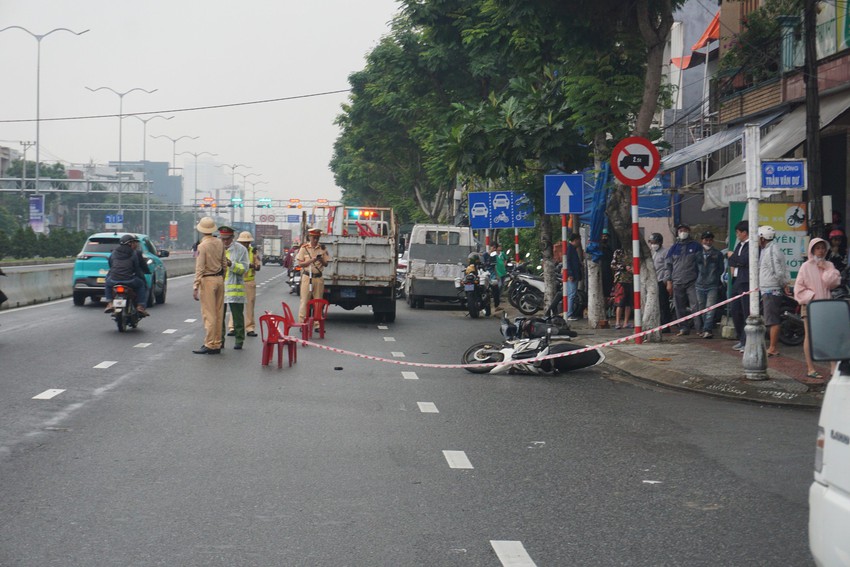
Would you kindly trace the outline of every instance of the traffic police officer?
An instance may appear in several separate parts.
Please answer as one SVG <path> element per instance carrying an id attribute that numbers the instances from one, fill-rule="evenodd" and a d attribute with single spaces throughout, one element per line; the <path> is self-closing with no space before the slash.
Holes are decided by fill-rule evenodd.
<path id="1" fill-rule="evenodd" d="M 197 247 L 195 274 L 193 285 L 193 298 L 201 303 L 201 310 L 205 331 L 204 343 L 200 349 L 192 351 L 197 354 L 219 354 L 222 346 L 222 326 L 224 307 L 224 271 L 226 264 L 225 250 L 222 242 L 213 236 L 217 226 L 211 217 L 203 217 L 198 224 L 196 230 L 203 235 Z"/>
<path id="2" fill-rule="evenodd" d="M 303 244 L 300 248 L 295 259 L 296 264 L 302 268 L 301 272 L 299 322 L 304 322 L 306 319 L 309 299 L 323 299 L 324 287 L 322 273 L 325 267 L 329 264 L 330 256 L 325 246 L 319 244 L 319 238 L 323 232 L 318 228 L 309 228 L 308 233 L 308 243 Z"/>
<path id="3" fill-rule="evenodd" d="M 246 299 L 244 281 L 244 275 L 247 271 L 249 262 L 248 253 L 245 247 L 234 240 L 235 232 L 233 228 L 224 225 L 218 229 L 220 238 L 225 248 L 226 258 L 226 270 L 224 282 L 224 311 L 229 306 L 234 322 L 235 341 L 234 350 L 242 350 L 245 334 L 244 315 L 244 306 Z M 225 331 L 225 321 L 223 312 L 222 319 L 222 335 Z"/>
<path id="4" fill-rule="evenodd" d="M 260 261 L 256 250 L 251 244 L 254 240 L 250 232 L 242 230 L 235 242 L 243 245 L 246 249 L 248 253 L 248 268 L 244 275 L 244 283 L 246 300 L 244 310 L 244 320 L 246 336 L 257 337 L 254 321 L 254 310 L 256 295 L 256 291 L 255 272 L 260 270 Z M 228 319 L 228 336 L 235 336 L 233 317 L 231 313 Z"/>

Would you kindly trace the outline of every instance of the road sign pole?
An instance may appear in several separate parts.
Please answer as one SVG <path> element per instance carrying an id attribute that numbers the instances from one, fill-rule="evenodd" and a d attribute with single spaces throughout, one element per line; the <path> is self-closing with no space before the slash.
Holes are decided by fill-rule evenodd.
<path id="1" fill-rule="evenodd" d="M 567 258 L 567 247 L 568 243 L 567 236 L 567 214 L 561 214 L 561 234 L 562 244 L 561 248 L 562 256 L 562 297 L 564 318 L 567 318 L 570 314 L 568 310 L 568 294 L 567 285 L 568 281 Z"/>
<path id="2" fill-rule="evenodd" d="M 638 206 L 638 187 L 632 184 L 631 191 L 632 242 L 633 268 L 633 306 L 634 315 L 635 333 L 641 333 L 642 327 L 641 294 L 640 265 L 640 242 Z M 642 336 L 636 338 L 636 344 L 643 344 Z"/>
<path id="3" fill-rule="evenodd" d="M 520 262 L 519 239 L 519 235 L 518 228 L 515 228 L 514 230 L 515 258 L 515 263 L 519 263 Z"/>
<path id="4" fill-rule="evenodd" d="M 486 247 L 485 253 L 489 254 L 490 242 L 490 231 L 489 229 L 485 229 L 485 249 Z"/>

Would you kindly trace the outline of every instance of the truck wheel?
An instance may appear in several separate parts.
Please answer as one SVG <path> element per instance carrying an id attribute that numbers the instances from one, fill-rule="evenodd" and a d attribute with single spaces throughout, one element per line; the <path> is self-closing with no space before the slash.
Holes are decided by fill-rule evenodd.
<path id="1" fill-rule="evenodd" d="M 407 299 L 407 304 L 409 305 L 411 309 L 414 309 L 418 307 L 418 299 L 415 295 L 411 294 L 408 294 Z"/>
<path id="2" fill-rule="evenodd" d="M 384 312 L 384 321 L 387 323 L 393 323 L 396 318 L 396 307 L 394 303 L 391 306 L 390 311 Z"/>
<path id="3" fill-rule="evenodd" d="M 425 298 L 423 297 L 418 297 L 417 300 L 417 304 L 418 308 L 423 309 L 424 309 L 425 305 Z"/>
<path id="4" fill-rule="evenodd" d="M 73 295 L 73 304 L 76 306 L 83 306 L 85 302 L 86 297 L 87 297 L 84 293 L 74 292 Z"/>

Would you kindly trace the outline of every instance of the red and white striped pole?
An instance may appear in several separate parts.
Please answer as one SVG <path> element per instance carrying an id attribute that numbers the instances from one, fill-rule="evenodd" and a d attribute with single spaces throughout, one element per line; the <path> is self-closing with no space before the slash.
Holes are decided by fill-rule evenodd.
<path id="1" fill-rule="evenodd" d="M 642 328 L 640 266 L 640 241 L 638 207 L 638 187 L 632 184 L 631 189 L 631 203 L 632 237 L 633 273 L 633 303 L 635 334 L 640 333 Z M 637 344 L 642 344 L 643 338 L 640 336 L 635 339 Z"/>
<path id="2" fill-rule="evenodd" d="M 561 218 L 562 260 L 562 291 L 563 311 L 565 319 L 568 315 L 568 303 L 567 282 L 568 278 L 567 263 L 567 247 L 568 243 L 567 236 L 567 215 L 562 213 Z"/>
<path id="3" fill-rule="evenodd" d="M 518 228 L 515 228 L 514 240 L 515 246 L 515 263 L 519 263 L 520 261 L 519 238 L 519 233 Z"/>
<path id="4" fill-rule="evenodd" d="M 485 245 L 486 249 L 485 252 L 489 254 L 490 240 L 490 233 L 489 229 L 485 229 Z"/>

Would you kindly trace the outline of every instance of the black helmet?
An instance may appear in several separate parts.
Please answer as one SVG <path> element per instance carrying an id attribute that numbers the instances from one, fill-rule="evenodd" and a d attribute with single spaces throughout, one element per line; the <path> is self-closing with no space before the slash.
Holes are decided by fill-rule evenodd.
<path id="1" fill-rule="evenodd" d="M 473 252 L 468 255 L 468 260 L 470 264 L 476 264 L 480 262 L 480 257 L 478 253 L 477 252 Z"/>
<path id="2" fill-rule="evenodd" d="M 119 243 L 122 245 L 128 245 L 133 242 L 139 242 L 139 240 L 135 235 L 131 234 L 124 234 L 120 239 Z"/>
<path id="3" fill-rule="evenodd" d="M 663 244 L 663 236 L 659 233 L 655 232 L 650 235 L 649 242 L 652 243 Z"/>

